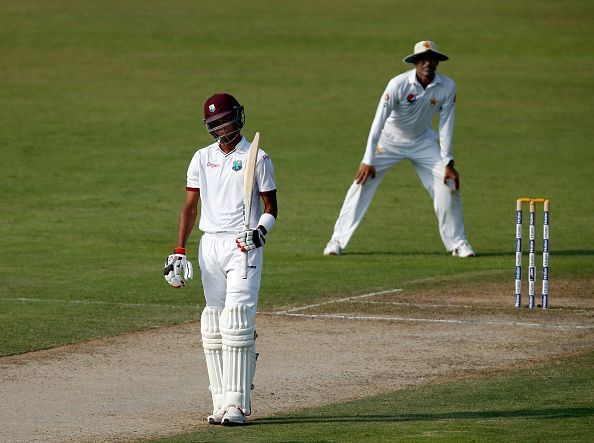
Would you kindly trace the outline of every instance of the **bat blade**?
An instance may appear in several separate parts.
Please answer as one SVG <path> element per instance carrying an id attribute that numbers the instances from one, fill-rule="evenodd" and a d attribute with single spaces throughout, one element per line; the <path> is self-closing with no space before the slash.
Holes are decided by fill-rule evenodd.
<path id="1" fill-rule="evenodd" d="M 249 223 L 252 205 L 252 195 L 254 187 L 255 175 L 255 171 L 259 148 L 260 133 L 257 131 L 250 145 L 247 156 L 244 174 L 244 218 L 243 223 L 244 230 L 249 230 Z M 248 252 L 245 252 L 243 257 L 242 276 L 243 280 L 247 278 L 248 264 Z"/>

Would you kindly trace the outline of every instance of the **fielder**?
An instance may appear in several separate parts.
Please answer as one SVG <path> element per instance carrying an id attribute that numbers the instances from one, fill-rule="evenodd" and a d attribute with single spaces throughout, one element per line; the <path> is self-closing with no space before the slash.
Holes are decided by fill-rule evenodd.
<path id="1" fill-rule="evenodd" d="M 324 251 L 324 255 L 340 255 L 346 247 L 368 208 L 377 188 L 387 171 L 401 161 L 407 159 L 412 162 L 423 185 L 433 200 L 441 237 L 446 250 L 456 257 L 468 257 L 476 255 L 467 240 L 464 227 L 459 175 L 454 166 L 452 140 L 454 125 L 454 111 L 456 95 L 456 87 L 453 80 L 436 72 L 439 61 L 449 60 L 447 56 L 439 52 L 433 41 L 421 41 L 414 45 L 414 53 L 404 58 L 404 62 L 414 64 L 414 68 L 397 76 L 390 80 L 379 102 L 369 135 L 364 156 L 353 183 L 347 193 L 331 238 Z M 432 118 L 437 112 L 439 116 L 439 134 L 431 128 Z"/>
<path id="2" fill-rule="evenodd" d="M 192 279 L 193 269 L 186 256 L 186 244 L 196 220 L 198 201 L 202 200 L 199 228 L 203 233 L 199 243 L 198 258 L 206 305 L 201 316 L 201 332 L 213 403 L 213 413 L 206 419 L 212 424 L 234 425 L 243 424 L 252 411 L 250 398 L 257 357 L 255 346 L 256 335 L 254 322 L 260 287 L 265 236 L 275 224 L 277 213 L 276 188 L 272 161 L 264 151 L 260 150 L 256 161 L 254 188 L 252 195 L 253 205 L 249 219 L 249 230 L 243 229 L 244 195 L 244 172 L 250 142 L 240 134 L 245 121 L 244 109 L 232 95 L 220 93 L 212 96 L 204 103 L 204 123 L 216 142 L 195 152 L 188 168 L 185 199 L 179 215 L 177 244 L 173 252 L 167 259 L 164 270 L 165 279 L 173 287 L 180 288 L 185 286 L 185 279 Z M 248 254 L 248 267 L 247 278 L 242 278 L 242 266 L 244 254 Z M 263 202 L 263 211 L 260 205 L 260 197 Z"/>

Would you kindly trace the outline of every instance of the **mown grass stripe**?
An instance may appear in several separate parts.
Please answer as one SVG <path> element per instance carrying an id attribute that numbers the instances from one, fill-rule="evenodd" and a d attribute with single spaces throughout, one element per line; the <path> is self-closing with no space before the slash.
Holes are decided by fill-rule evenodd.
<path id="1" fill-rule="evenodd" d="M 178 308 L 198 307 L 192 304 L 180 305 L 151 303 L 129 303 L 115 302 L 92 300 L 72 300 L 50 299 L 42 299 L 22 297 L 16 297 L 12 298 L 8 297 L 0 297 L 0 301 L 18 301 L 23 302 L 46 303 L 82 304 L 85 305 L 93 305 L 97 304 L 102 305 L 120 306 L 133 307 L 155 307 Z"/>

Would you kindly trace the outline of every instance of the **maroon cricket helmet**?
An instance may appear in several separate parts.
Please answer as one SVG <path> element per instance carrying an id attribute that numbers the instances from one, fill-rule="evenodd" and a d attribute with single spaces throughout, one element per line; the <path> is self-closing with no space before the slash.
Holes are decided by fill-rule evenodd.
<path id="1" fill-rule="evenodd" d="M 232 95 L 225 93 L 217 93 L 205 100 L 204 107 L 204 123 L 207 124 L 232 114 L 238 115 L 243 112 L 243 108 L 237 100 Z"/>
<path id="2" fill-rule="evenodd" d="M 204 122 L 210 134 L 219 141 L 228 142 L 234 139 L 243 127 L 245 123 L 244 107 L 231 95 L 226 93 L 217 93 L 207 99 L 204 105 Z M 232 129 L 223 129 L 227 132 L 223 135 L 220 135 L 221 128 L 227 128 L 232 124 Z M 217 131 L 220 131 L 218 136 Z"/>

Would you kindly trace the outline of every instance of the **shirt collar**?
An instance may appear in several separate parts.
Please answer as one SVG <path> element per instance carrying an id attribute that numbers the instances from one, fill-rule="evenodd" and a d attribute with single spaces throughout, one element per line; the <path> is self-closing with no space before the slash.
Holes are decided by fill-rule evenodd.
<path id="1" fill-rule="evenodd" d="M 244 151 L 248 150 L 250 145 L 251 145 L 243 135 L 242 138 L 238 144 L 236 145 L 236 149 L 240 151 Z"/>
<path id="2" fill-rule="evenodd" d="M 413 85 L 418 84 L 420 87 L 420 83 L 417 80 L 416 75 L 416 71 L 417 70 L 413 69 L 409 71 L 408 76 L 408 82 Z M 435 72 L 435 76 L 433 81 L 426 87 L 429 87 L 435 84 L 441 84 L 442 82 L 442 76 L 437 72 Z"/>
<path id="3" fill-rule="evenodd" d="M 250 144 L 243 135 L 241 139 L 238 143 L 233 150 L 228 153 L 224 153 L 221 149 L 218 142 L 215 142 L 213 145 L 214 149 L 218 152 L 225 157 L 226 157 L 235 152 L 240 151 L 240 152 L 245 151 L 249 148 Z"/>

